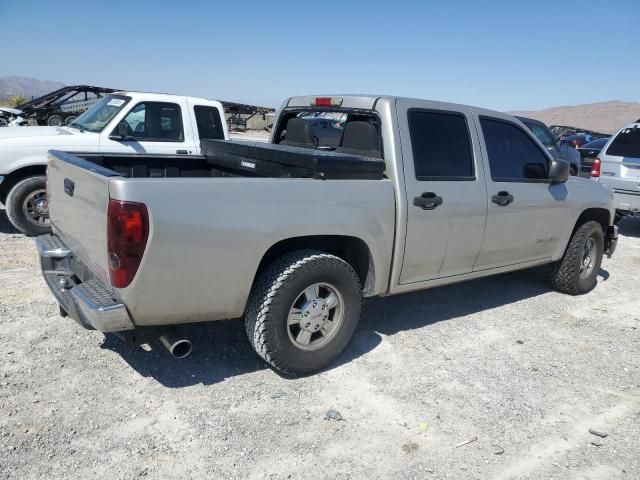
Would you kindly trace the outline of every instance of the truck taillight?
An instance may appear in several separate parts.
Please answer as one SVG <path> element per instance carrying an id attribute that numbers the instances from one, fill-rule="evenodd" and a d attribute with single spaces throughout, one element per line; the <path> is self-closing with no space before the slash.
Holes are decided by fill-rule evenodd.
<path id="1" fill-rule="evenodd" d="M 599 178 L 601 173 L 601 159 L 598 157 L 596 157 L 593 162 L 591 171 L 590 176 L 592 177 Z"/>
<path id="2" fill-rule="evenodd" d="M 116 288 L 123 288 L 129 285 L 133 279 L 141 262 L 148 238 L 149 232 L 148 212 L 146 206 L 141 203 L 128 202 L 110 199 L 108 204 L 107 227 L 107 240 L 110 277 L 112 286 Z"/>

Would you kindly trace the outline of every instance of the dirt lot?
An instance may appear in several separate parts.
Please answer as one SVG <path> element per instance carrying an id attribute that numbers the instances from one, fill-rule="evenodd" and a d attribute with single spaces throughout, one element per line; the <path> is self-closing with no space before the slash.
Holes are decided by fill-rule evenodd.
<path id="1" fill-rule="evenodd" d="M 331 369 L 305 379 L 284 379 L 265 366 L 249 347 L 239 320 L 185 328 L 196 348 L 191 357 L 178 362 L 156 344 L 149 350 L 129 350 L 116 339 L 82 329 L 72 321 L 58 317 L 56 306 L 39 274 L 32 240 L 16 234 L 0 211 L 0 478 L 146 478 L 465 479 L 534 479 L 640 478 L 640 220 L 626 220 L 621 225 L 622 237 L 615 257 L 604 263 L 598 288 L 584 297 L 569 297 L 551 291 L 540 271 L 517 273 L 419 293 L 367 302 L 359 332 L 347 355 Z M 324 419 L 329 408 L 339 411 L 344 420 Z M 607 433 L 606 439 L 589 433 L 589 428 Z M 476 436 L 477 440 L 456 448 L 456 444 Z"/>

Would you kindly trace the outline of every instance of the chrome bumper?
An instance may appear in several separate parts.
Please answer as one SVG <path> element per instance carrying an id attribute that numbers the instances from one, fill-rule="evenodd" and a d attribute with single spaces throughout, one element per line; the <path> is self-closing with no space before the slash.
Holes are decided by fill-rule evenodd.
<path id="1" fill-rule="evenodd" d="M 35 243 L 40 256 L 42 272 L 46 282 L 59 304 L 63 316 L 67 315 L 87 329 L 93 329 L 103 332 L 117 332 L 135 329 L 135 327 L 124 304 L 117 302 L 107 287 L 99 280 L 94 278 L 83 281 L 74 273 L 74 268 L 79 262 L 73 258 L 73 253 L 62 242 L 59 238 L 53 235 L 43 235 L 36 238 Z"/>

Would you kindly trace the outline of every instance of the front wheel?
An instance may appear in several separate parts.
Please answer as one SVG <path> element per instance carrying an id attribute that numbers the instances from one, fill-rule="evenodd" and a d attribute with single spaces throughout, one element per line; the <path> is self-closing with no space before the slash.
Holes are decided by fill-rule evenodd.
<path id="1" fill-rule="evenodd" d="M 318 251 L 301 250 L 282 256 L 276 260 L 259 275 L 251 292 L 245 316 L 246 329 L 249 340 L 259 356 L 276 369 L 288 375 L 307 374 L 328 366 L 342 354 L 354 336 L 361 312 L 362 296 L 359 278 L 351 266 L 343 260 L 335 256 Z"/>
<path id="2" fill-rule="evenodd" d="M 552 274 L 552 284 L 557 290 L 574 295 L 586 293 L 593 289 L 596 285 L 604 250 L 604 237 L 601 225 L 594 221 L 589 221 L 579 227 L 574 233 L 562 259 L 554 268 Z"/>
<path id="3" fill-rule="evenodd" d="M 10 190 L 5 203 L 8 218 L 15 228 L 27 235 L 34 236 L 50 233 L 51 230 L 49 218 L 48 204 L 46 194 L 46 176 L 38 175 L 26 178 L 20 181 Z"/>

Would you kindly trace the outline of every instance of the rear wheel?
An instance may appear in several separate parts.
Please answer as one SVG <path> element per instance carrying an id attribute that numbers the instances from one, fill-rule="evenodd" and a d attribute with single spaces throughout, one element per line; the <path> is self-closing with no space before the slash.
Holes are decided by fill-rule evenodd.
<path id="1" fill-rule="evenodd" d="M 41 175 L 37 176 L 27 177 L 19 182 L 10 190 L 5 203 L 7 215 L 12 224 L 21 232 L 31 236 L 35 236 L 51 232 L 46 191 L 46 177 Z"/>
<path id="2" fill-rule="evenodd" d="M 59 115 L 52 115 L 48 117 L 47 121 L 47 125 L 50 126 L 59 127 L 63 125 L 64 123 L 63 118 Z"/>
<path id="3" fill-rule="evenodd" d="M 76 120 L 77 116 L 73 115 L 72 116 L 68 116 L 64 121 L 65 125 L 68 126 Z"/>
<path id="4" fill-rule="evenodd" d="M 552 283 L 557 290 L 574 295 L 586 293 L 595 287 L 602 259 L 604 248 L 604 237 L 601 225 L 594 221 L 589 221 L 579 227 L 574 233 L 562 259 L 554 268 L 552 274 Z"/>
<path id="5" fill-rule="evenodd" d="M 246 330 L 250 342 L 258 354 L 275 369 L 290 375 L 310 373 L 328 366 L 342 354 L 352 339 L 360 317 L 362 298 L 359 278 L 351 266 L 340 258 L 319 251 L 301 250 L 283 256 L 275 261 L 260 274 L 252 290 L 245 315 Z"/>

